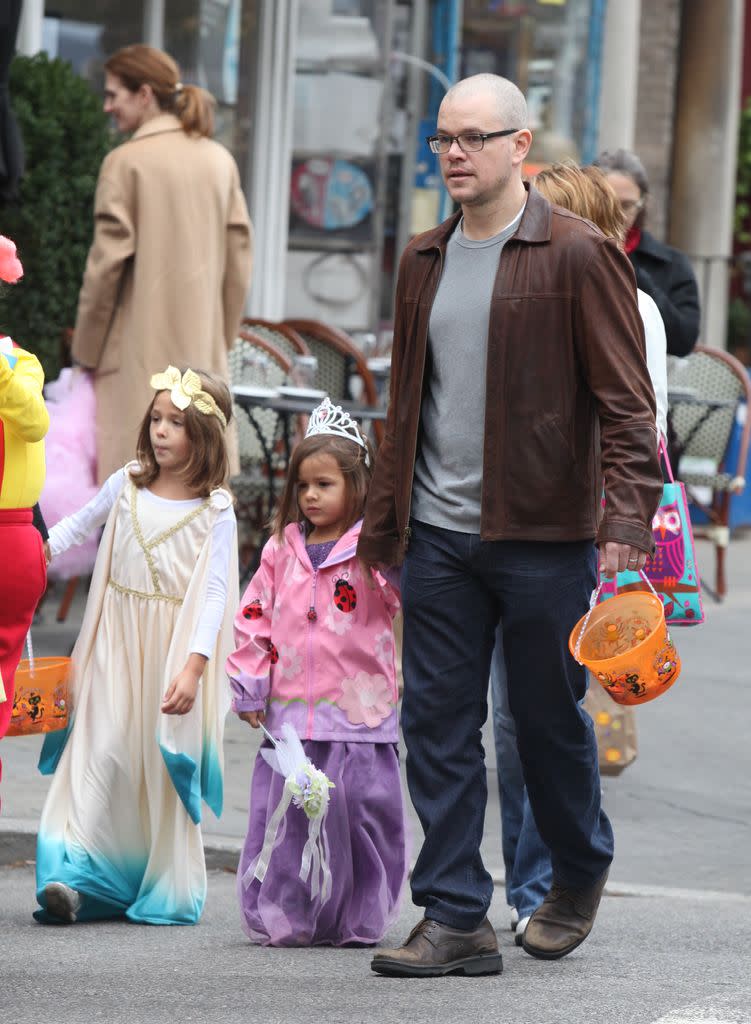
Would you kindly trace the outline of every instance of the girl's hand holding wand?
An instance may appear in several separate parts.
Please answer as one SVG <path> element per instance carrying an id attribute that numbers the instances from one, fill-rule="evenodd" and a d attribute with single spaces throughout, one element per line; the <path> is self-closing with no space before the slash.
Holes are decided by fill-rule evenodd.
<path id="1" fill-rule="evenodd" d="M 258 728 L 265 722 L 266 716 L 265 712 L 261 711 L 250 711 L 246 712 L 238 713 L 238 717 L 249 724 L 254 728 Z"/>
<path id="2" fill-rule="evenodd" d="M 185 667 L 174 679 L 165 693 L 161 708 L 162 713 L 183 715 L 190 711 L 195 701 L 197 691 L 207 660 L 206 656 L 196 653 L 191 653 Z"/>

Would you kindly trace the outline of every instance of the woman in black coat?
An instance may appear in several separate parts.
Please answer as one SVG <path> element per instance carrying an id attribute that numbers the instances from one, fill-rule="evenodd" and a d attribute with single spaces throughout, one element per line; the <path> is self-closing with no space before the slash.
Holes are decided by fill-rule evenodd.
<path id="1" fill-rule="evenodd" d="M 668 354 L 683 357 L 690 353 L 697 341 L 700 325 L 700 310 L 697 284 L 690 262 L 683 253 L 659 241 L 644 228 L 648 190 L 648 179 L 643 165 L 636 155 L 624 149 L 619 149 L 612 152 L 603 152 L 594 163 L 603 170 L 620 201 L 626 219 L 627 233 L 625 247 L 634 268 L 638 287 L 650 295 L 658 307 L 665 326 Z"/>

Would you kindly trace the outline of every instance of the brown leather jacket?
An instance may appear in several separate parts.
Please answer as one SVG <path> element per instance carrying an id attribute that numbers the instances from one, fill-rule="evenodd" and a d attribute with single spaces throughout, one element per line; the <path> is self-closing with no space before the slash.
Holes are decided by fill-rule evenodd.
<path id="1" fill-rule="evenodd" d="M 637 305 L 633 272 L 625 255 L 588 222 L 550 203 L 530 186 L 527 204 L 516 234 L 505 244 L 492 296 L 488 342 L 481 526 L 482 540 L 572 541 L 590 538 L 628 543 L 650 553 L 653 548 L 651 524 L 662 489 L 657 443 L 654 394 L 646 365 L 643 327 Z M 427 341 L 430 312 L 441 275 L 447 241 L 459 221 L 459 213 L 436 228 L 413 239 L 402 256 L 397 284 L 390 401 L 384 440 L 380 446 L 358 548 L 359 555 L 369 562 L 400 564 L 408 542 L 412 483 L 419 434 L 421 401 L 426 382 Z M 600 522 L 603 476 L 607 505 Z M 461 339 L 457 338 L 457 359 L 461 359 Z"/>

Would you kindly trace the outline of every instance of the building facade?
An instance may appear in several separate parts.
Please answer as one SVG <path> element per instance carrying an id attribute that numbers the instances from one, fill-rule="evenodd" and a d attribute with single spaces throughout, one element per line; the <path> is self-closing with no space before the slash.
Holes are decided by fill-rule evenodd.
<path id="1" fill-rule="evenodd" d="M 99 90 L 105 56 L 126 43 L 144 41 L 166 49 L 180 62 L 183 79 L 207 87 L 217 97 L 217 136 L 237 158 L 256 230 L 257 260 L 248 312 L 263 317 L 313 316 L 351 331 L 374 332 L 389 318 L 395 268 L 400 251 L 413 233 L 433 225 L 450 211 L 434 159 L 424 143 L 447 85 L 463 76 L 489 70 L 514 79 L 527 95 L 535 138 L 530 167 L 562 158 L 590 161 L 600 149 L 624 146 L 640 153 L 651 178 L 649 225 L 656 235 L 684 248 L 695 262 L 705 305 L 703 340 L 722 346 L 731 242 L 744 0 L 460 0 L 130 0 L 25 0 L 18 49 L 29 54 L 41 49 L 66 59 Z"/>

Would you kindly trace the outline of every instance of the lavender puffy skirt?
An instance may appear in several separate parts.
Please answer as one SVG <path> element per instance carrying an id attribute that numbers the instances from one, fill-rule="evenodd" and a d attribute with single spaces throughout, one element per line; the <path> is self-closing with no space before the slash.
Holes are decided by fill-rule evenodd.
<path id="1" fill-rule="evenodd" d="M 397 915 L 407 868 L 404 810 L 396 746 L 391 744 L 350 743 L 306 740 L 302 743 L 308 758 L 334 782 L 325 823 L 330 853 L 332 895 L 322 907 L 319 896 L 311 900 L 310 883 L 299 878 L 302 853 L 308 834 L 308 820 L 302 810 L 291 805 L 286 814 L 286 832 L 282 843 L 274 850 L 263 883 L 254 878 L 247 889 L 241 879 L 262 848 L 267 823 L 281 799 L 284 780 L 258 754 L 252 777 L 249 826 L 238 870 L 238 892 L 244 929 L 252 941 L 265 945 L 285 946 L 377 944 Z"/>

